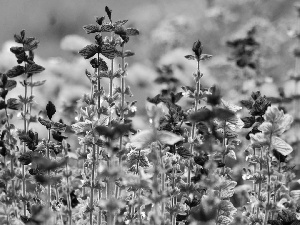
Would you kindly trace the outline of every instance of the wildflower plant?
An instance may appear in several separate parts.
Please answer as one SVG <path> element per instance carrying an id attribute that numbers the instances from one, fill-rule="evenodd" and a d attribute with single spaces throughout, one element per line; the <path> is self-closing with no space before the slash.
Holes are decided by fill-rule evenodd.
<path id="1" fill-rule="evenodd" d="M 158 70 L 160 76 L 154 82 L 168 86 L 154 97 L 148 97 L 145 107 L 148 120 L 148 128 L 136 131 L 132 125 L 132 120 L 136 113 L 136 101 L 127 100 L 132 96 L 130 87 L 125 85 L 128 74 L 127 58 L 135 55 L 132 51 L 126 49 L 128 42 L 140 33 L 136 28 L 126 28 L 127 20 L 115 20 L 111 8 L 105 7 L 106 17 L 96 17 L 96 24 L 87 25 L 83 27 L 87 34 L 94 34 L 94 43 L 86 46 L 80 50 L 79 54 L 90 62 L 91 69 L 85 71 L 85 75 L 90 84 L 90 91 L 80 98 L 74 124 L 65 124 L 62 119 L 57 118 L 59 110 L 51 100 L 44 106 L 35 105 L 33 88 L 43 85 L 46 81 L 33 81 L 33 77 L 45 68 L 35 63 L 33 51 L 39 46 L 36 38 L 26 37 L 24 30 L 14 37 L 19 46 L 11 48 L 11 52 L 16 55 L 18 65 L 0 75 L 0 109 L 3 113 L 1 122 L 0 143 L 1 166 L 0 175 L 0 224 L 85 224 L 95 225 L 136 224 L 174 225 L 179 224 L 214 224 L 218 225 L 241 224 L 263 224 L 282 225 L 299 223 L 299 190 L 292 190 L 290 184 L 296 180 L 291 159 L 293 148 L 285 140 L 285 132 L 291 128 L 293 117 L 282 111 L 259 92 L 253 92 L 250 99 L 242 101 L 241 105 L 249 110 L 249 115 L 241 118 L 242 107 L 231 103 L 223 98 L 221 91 L 217 86 L 205 87 L 201 82 L 204 76 L 201 66 L 203 61 L 211 59 L 211 55 L 203 54 L 203 44 L 198 40 L 193 44 L 191 54 L 184 57 L 195 62 L 196 72 L 191 76 L 194 84 L 181 87 L 181 91 L 177 88 L 179 81 L 173 76 L 172 65 L 166 65 Z M 256 69 L 252 58 L 258 45 L 252 37 L 253 33 L 248 33 L 248 38 L 230 43 L 235 48 L 245 50 L 248 45 L 252 46 L 251 52 L 235 52 L 238 66 Z M 245 150 L 245 161 L 249 166 L 237 173 L 233 161 L 240 163 L 241 141 L 244 134 L 249 145 Z M 236 204 L 237 190 L 242 188 L 248 181 L 252 185 L 244 196 L 244 205 Z M 19 84 L 14 78 L 21 76 L 20 84 L 24 87 L 24 96 L 20 95 L 16 98 L 6 96 Z M 14 111 L 18 112 L 23 125 L 20 129 L 13 124 Z M 78 138 L 78 145 L 71 146 L 67 138 L 71 132 Z M 45 138 L 30 125 L 35 121 L 47 134 Z M 104 86 L 103 79 L 108 79 L 108 87 Z M 184 106 L 180 105 L 181 100 L 187 102 Z M 40 111 L 38 115 L 33 114 Z"/>

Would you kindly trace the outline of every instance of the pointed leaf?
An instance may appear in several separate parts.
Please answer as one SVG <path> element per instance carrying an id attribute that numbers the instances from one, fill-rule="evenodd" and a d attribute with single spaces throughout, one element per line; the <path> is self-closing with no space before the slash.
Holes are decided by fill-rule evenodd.
<path id="1" fill-rule="evenodd" d="M 139 31 L 137 29 L 133 28 L 127 28 L 126 31 L 126 35 L 129 36 L 134 36 L 139 35 Z"/>
<path id="2" fill-rule="evenodd" d="M 187 159 L 193 156 L 193 155 L 188 149 L 183 147 L 184 146 L 181 146 L 178 148 L 177 149 L 178 156 L 179 154 L 182 158 Z"/>
<path id="3" fill-rule="evenodd" d="M 86 32 L 87 34 L 101 32 L 101 27 L 97 25 L 91 24 L 89 25 L 87 25 L 83 26 L 83 28 Z"/>
<path id="4" fill-rule="evenodd" d="M 22 66 L 19 65 L 14 67 L 13 68 L 6 73 L 6 74 L 9 78 L 13 78 L 21 75 L 25 73 L 25 68 Z"/>
<path id="5" fill-rule="evenodd" d="M 255 117 L 247 117 L 240 119 L 244 122 L 244 126 L 242 127 L 247 128 L 253 127 L 252 126 L 255 122 Z"/>
<path id="6" fill-rule="evenodd" d="M 96 17 L 96 22 L 101 26 L 102 25 L 105 18 L 104 16 L 100 17 Z"/>
<path id="7" fill-rule="evenodd" d="M 111 15 L 112 15 L 112 11 L 109 7 L 105 6 L 105 12 L 106 12 L 108 17 L 111 22 L 112 22 Z"/>
<path id="8" fill-rule="evenodd" d="M 196 60 L 196 57 L 193 55 L 186 55 L 185 58 L 189 60 Z"/>
<path id="9" fill-rule="evenodd" d="M 212 55 L 205 54 L 201 54 L 200 59 L 202 61 L 207 60 L 213 57 L 212 56 Z"/>
<path id="10" fill-rule="evenodd" d="M 14 110 L 18 110 L 22 108 L 22 105 L 19 100 L 14 98 L 11 98 L 7 100 L 7 108 Z"/>
<path id="11" fill-rule="evenodd" d="M 50 120 L 52 119 L 52 117 L 56 112 L 56 108 L 54 104 L 53 104 L 50 100 L 46 106 L 47 115 Z"/>
<path id="12" fill-rule="evenodd" d="M 79 54 L 83 56 L 86 59 L 88 59 L 94 56 L 98 51 L 97 46 L 93 44 L 89 44 L 91 45 L 88 45 L 81 50 L 80 49 Z"/>
<path id="13" fill-rule="evenodd" d="M 26 68 L 26 71 L 24 72 L 34 74 L 39 73 L 45 70 L 45 68 L 37 64 L 28 64 Z"/>

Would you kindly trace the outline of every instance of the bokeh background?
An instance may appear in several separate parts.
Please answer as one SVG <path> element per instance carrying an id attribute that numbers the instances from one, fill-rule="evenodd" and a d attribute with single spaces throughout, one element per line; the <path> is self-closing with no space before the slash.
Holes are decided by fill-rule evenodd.
<path id="1" fill-rule="evenodd" d="M 196 66 L 194 62 L 186 60 L 184 56 L 192 53 L 191 49 L 193 42 L 199 39 L 203 44 L 205 53 L 213 55 L 212 59 L 201 64 L 201 70 L 204 74 L 202 81 L 203 85 L 208 87 L 214 84 L 218 84 L 226 101 L 236 102 L 249 97 L 252 91 L 260 90 L 263 94 L 269 97 L 279 97 L 278 88 L 282 88 L 287 96 L 294 94 L 295 89 L 294 84 L 289 78 L 289 74 L 295 70 L 295 58 L 292 52 L 297 43 L 297 39 L 293 38 L 293 31 L 299 25 L 297 12 L 294 6 L 297 1 L 289 0 L 191 0 L 186 1 L 178 0 L 153 0 L 149 1 L 133 0 L 120 1 L 116 0 L 53 0 L 49 1 L 45 0 L 0 0 L 0 50 L 0 72 L 5 72 L 16 64 L 15 56 L 8 50 L 13 44 L 13 35 L 25 29 L 27 35 L 36 37 L 40 41 L 40 45 L 36 52 L 36 62 L 47 69 L 33 79 L 38 80 L 47 80 L 44 86 L 36 89 L 34 93 L 38 108 L 43 109 L 50 99 L 60 109 L 57 118 L 62 117 L 71 123 L 74 117 L 70 113 L 74 104 L 84 93 L 89 91 L 89 83 L 84 71 L 91 68 L 88 61 L 76 54 L 78 50 L 93 40 L 93 35 L 86 35 L 82 27 L 87 24 L 95 23 L 94 16 L 105 16 L 104 6 L 112 9 L 112 20 L 128 19 L 127 27 L 134 27 L 140 30 L 140 35 L 132 38 L 127 48 L 135 52 L 135 56 L 128 59 L 129 67 L 128 83 L 134 95 L 131 100 L 138 100 L 138 114 L 134 122 L 135 128 L 142 128 L 147 125 L 144 108 L 146 97 L 154 97 L 164 87 L 153 82 L 158 75 L 157 68 L 171 64 L 174 76 L 180 80 L 179 86 L 193 84 L 193 76 Z M 248 30 L 255 25 L 257 31 L 255 37 L 260 44 L 259 52 L 261 69 L 260 76 L 254 79 L 244 75 L 246 71 L 237 67 L 234 61 L 228 60 L 232 50 L 225 44 L 229 40 L 245 36 Z M 20 84 L 13 95 L 22 94 L 23 90 Z"/>

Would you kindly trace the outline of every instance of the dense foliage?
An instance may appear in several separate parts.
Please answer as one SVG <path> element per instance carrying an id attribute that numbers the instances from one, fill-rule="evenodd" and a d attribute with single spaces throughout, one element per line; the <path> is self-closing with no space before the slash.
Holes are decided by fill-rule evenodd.
<path id="1" fill-rule="evenodd" d="M 111 8 L 105 7 L 106 17 L 96 17 L 95 23 L 83 27 L 87 34 L 94 35 L 94 42 L 81 49 L 79 53 L 84 59 L 89 60 L 90 67 L 85 73 L 90 85 L 90 92 L 83 95 L 77 105 L 75 123 L 69 124 L 55 117 L 57 109 L 54 101 L 50 101 L 44 106 L 35 106 L 34 88 L 43 85 L 46 81 L 33 81 L 45 68 L 35 62 L 34 51 L 40 43 L 34 38 L 28 37 L 24 30 L 14 36 L 16 46 L 9 49 L 15 55 L 18 64 L 0 76 L 0 108 L 4 116 L 1 122 L 0 150 L 1 158 L 0 182 L 1 224 L 26 224 L 31 225 L 54 224 L 109 224 L 166 224 L 203 224 L 207 225 L 250 224 L 293 225 L 300 224 L 299 205 L 300 190 L 292 188 L 291 184 L 298 182 L 290 154 L 298 147 L 298 141 L 289 144 L 286 135 L 299 121 L 287 112 L 285 105 L 294 102 L 297 106 L 298 94 L 287 99 L 282 92 L 280 98 L 269 98 L 256 91 L 237 105 L 222 98 L 221 90 L 218 86 L 206 87 L 201 82 L 206 78 L 200 66 L 207 60 L 213 60 L 212 55 L 206 54 L 201 41 L 194 41 L 189 55 L 181 56 L 194 63 L 195 72 L 190 75 L 194 81 L 193 85 L 185 85 L 179 88 L 172 65 L 165 65 L 158 69 L 158 76 L 154 83 L 166 85 L 155 97 L 147 98 L 146 107 L 149 129 L 136 130 L 132 125 L 136 111 L 136 101 L 129 100 L 133 95 L 126 83 L 128 76 L 128 58 L 136 55 L 126 45 L 140 32 L 136 29 L 127 27 L 127 20 L 114 20 Z M 258 53 L 260 44 L 255 38 L 256 27 L 251 27 L 244 38 L 230 40 L 226 43 L 232 50 L 230 58 L 240 70 L 252 70 L 253 75 L 248 79 L 255 79 L 261 75 L 260 57 Z M 36 122 L 47 131 L 47 138 L 39 138 L 39 133 L 31 126 Z M 17 78 L 24 89 L 24 93 L 14 97 L 6 97 L 15 94 L 12 90 L 17 86 Z M 14 110 L 22 121 L 22 128 L 14 125 Z M 70 136 L 77 136 L 78 145 L 71 145 L 68 141 Z M 291 79 L 296 82 L 300 80 L 297 73 Z"/>

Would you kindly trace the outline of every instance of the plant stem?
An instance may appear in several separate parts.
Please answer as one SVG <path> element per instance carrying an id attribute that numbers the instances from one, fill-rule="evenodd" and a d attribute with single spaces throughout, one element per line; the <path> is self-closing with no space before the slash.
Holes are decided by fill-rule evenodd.
<path id="1" fill-rule="evenodd" d="M 95 153 L 96 149 L 95 142 L 95 138 L 93 138 L 93 142 L 92 159 L 92 167 L 91 182 L 90 181 L 91 186 L 90 201 L 90 225 L 93 225 L 93 203 L 94 191 L 94 187 L 95 171 Z"/>
<path id="2" fill-rule="evenodd" d="M 26 188 L 25 171 L 25 165 L 22 165 L 22 182 L 22 194 L 24 198 L 26 194 Z M 25 101 L 24 106 L 23 116 L 24 126 L 24 130 L 26 134 L 27 132 L 26 118 L 27 110 L 27 104 Z M 24 98 L 27 99 L 27 78 L 24 80 L 25 94 Z M 26 203 L 24 200 L 23 204 L 24 216 L 26 216 Z M 26 151 L 26 145 L 24 141 L 23 146 L 23 153 L 27 152 Z M 25 69 L 26 67 L 26 62 L 25 64 Z"/>
<path id="3" fill-rule="evenodd" d="M 47 203 L 48 207 L 51 207 L 51 187 L 50 182 L 47 186 Z M 49 146 L 51 135 L 51 131 L 52 130 L 48 129 L 48 136 L 47 147 L 46 151 L 47 157 L 50 161 L 50 151 Z M 48 170 L 48 177 L 50 177 L 50 170 Z"/>
<path id="4" fill-rule="evenodd" d="M 194 112 L 196 112 L 198 109 L 198 104 L 199 100 L 198 98 L 200 90 L 200 71 L 200 65 L 198 60 L 197 69 L 196 87 L 196 93 L 195 100 L 194 104 L 195 104 L 194 108 Z M 190 143 L 190 151 L 193 155 L 194 144 L 195 132 L 196 124 L 194 121 L 192 124 L 191 135 L 191 139 L 192 143 Z M 188 168 L 188 184 L 192 183 L 191 182 L 191 171 L 192 163 L 191 159 L 189 164 L 190 164 Z"/>

